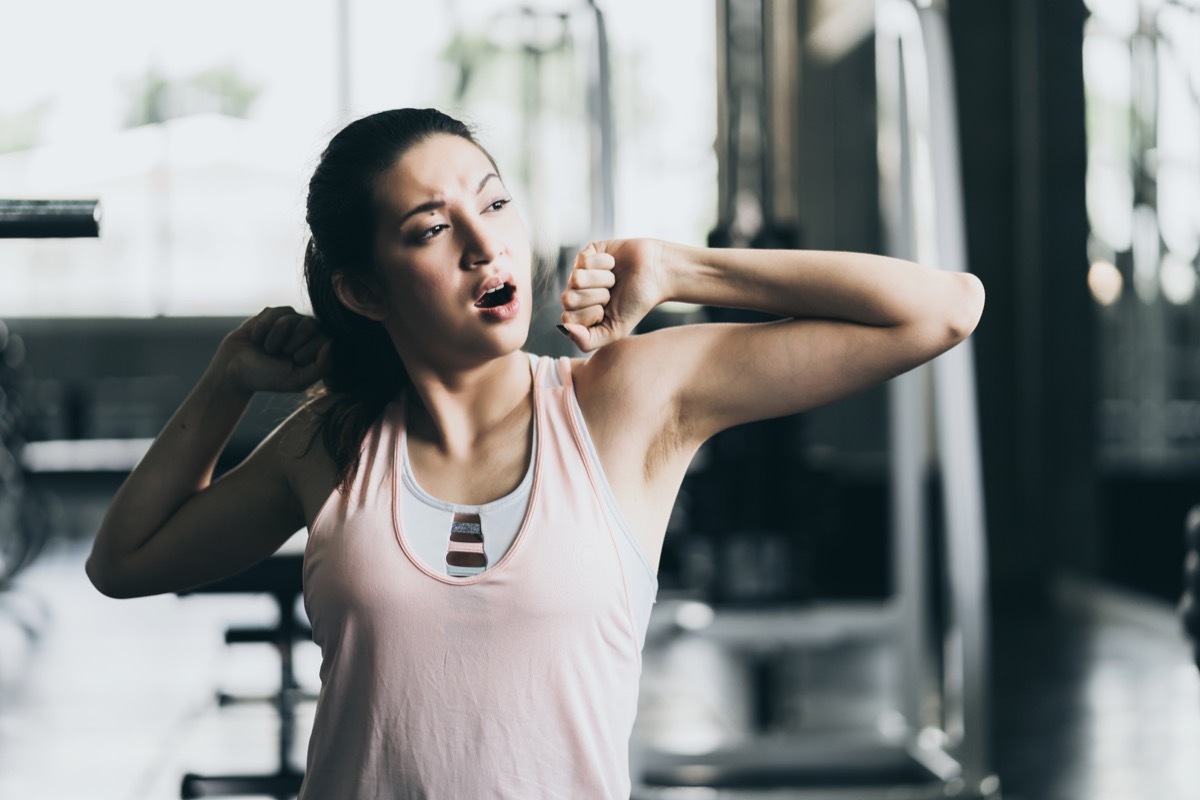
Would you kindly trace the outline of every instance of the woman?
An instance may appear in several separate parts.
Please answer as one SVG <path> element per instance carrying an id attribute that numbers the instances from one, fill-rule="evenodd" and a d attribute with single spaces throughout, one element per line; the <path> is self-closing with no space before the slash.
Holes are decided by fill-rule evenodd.
<path id="1" fill-rule="evenodd" d="M 562 330 L 590 359 L 539 359 L 522 352 L 531 317 L 531 258 L 527 234 L 493 161 L 462 124 L 435 111 L 406 109 L 375 114 L 350 124 L 330 142 L 309 184 L 306 276 L 316 321 L 288 309 L 266 309 L 226 337 L 201 380 L 118 493 L 96 539 L 87 572 L 100 591 L 118 598 L 181 590 L 238 572 L 275 551 L 297 529 L 308 526 L 304 600 L 322 656 L 322 688 L 309 749 L 303 798 L 629 798 L 628 744 L 636 709 L 640 657 L 667 519 L 689 461 L 706 438 L 733 425 L 802 411 L 868 387 L 935 357 L 972 333 L 983 307 L 983 289 L 977 279 L 878 256 L 819 252 L 708 250 L 638 239 L 595 242 L 579 253 L 563 299 Z M 328 390 L 288 419 L 237 468 L 211 482 L 214 462 L 255 391 L 300 391 L 321 379 Z M 687 326 L 627 336 L 652 307 L 666 300 L 761 310 L 788 318 L 769 324 Z"/>

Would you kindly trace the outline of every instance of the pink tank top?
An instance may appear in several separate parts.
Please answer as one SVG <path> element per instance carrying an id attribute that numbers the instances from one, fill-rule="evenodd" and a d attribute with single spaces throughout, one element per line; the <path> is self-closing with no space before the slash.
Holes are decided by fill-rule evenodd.
<path id="1" fill-rule="evenodd" d="M 304 601 L 322 657 L 321 682 L 301 800 L 473 800 L 598 799 L 629 800 L 631 786 L 627 753 L 637 707 L 642 639 L 636 621 L 648 617 L 653 592 L 630 591 L 627 581 L 654 582 L 646 564 L 617 543 L 627 531 L 606 498 L 611 498 L 574 399 L 568 359 L 540 358 L 534 370 L 534 401 L 537 444 L 528 513 L 514 543 L 500 561 L 479 575 L 458 579 L 428 568 L 409 549 L 401 526 L 398 445 L 403 424 L 401 404 L 392 404 L 364 442 L 359 470 L 348 494 L 333 493 L 311 525 L 304 566 Z"/>

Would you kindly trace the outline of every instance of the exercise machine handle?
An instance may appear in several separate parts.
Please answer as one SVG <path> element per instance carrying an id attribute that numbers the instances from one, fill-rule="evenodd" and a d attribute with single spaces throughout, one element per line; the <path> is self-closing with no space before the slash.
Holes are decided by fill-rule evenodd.
<path id="1" fill-rule="evenodd" d="M 9 238 L 98 238 L 101 216 L 101 208 L 99 199 L 0 199 L 0 239 Z"/>

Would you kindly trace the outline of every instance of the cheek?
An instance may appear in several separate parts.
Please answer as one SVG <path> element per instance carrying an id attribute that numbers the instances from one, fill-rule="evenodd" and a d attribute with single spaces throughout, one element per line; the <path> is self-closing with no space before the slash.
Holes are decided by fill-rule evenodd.
<path id="1" fill-rule="evenodd" d="M 415 305 L 418 309 L 427 308 L 452 290 L 449 271 L 429 265 L 418 259 L 394 266 L 393 277 L 388 282 L 389 294 L 395 306 L 411 309 Z"/>
<path id="2" fill-rule="evenodd" d="M 442 263 L 431 265 L 428 269 L 416 270 L 412 273 L 413 282 L 418 291 L 422 289 L 430 292 L 439 293 L 449 288 L 455 283 L 456 273 L 454 269 L 449 269 Z"/>

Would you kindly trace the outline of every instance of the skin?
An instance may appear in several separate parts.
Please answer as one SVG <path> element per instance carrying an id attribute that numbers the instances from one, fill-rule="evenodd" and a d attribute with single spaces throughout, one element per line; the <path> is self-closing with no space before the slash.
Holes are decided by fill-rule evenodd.
<path id="1" fill-rule="evenodd" d="M 971 334 L 983 309 L 983 287 L 976 278 L 873 255 L 804 251 L 710 250 L 645 239 L 592 242 L 578 255 L 561 303 L 567 335 L 592 358 L 572 361 L 578 400 L 614 495 L 652 564 L 657 568 L 668 518 L 687 467 L 700 445 L 717 432 L 740 423 L 799 412 L 847 396 L 927 361 Z M 334 287 L 345 306 L 384 325 L 413 379 L 406 409 L 412 467 L 423 488 L 448 501 L 475 505 L 501 497 L 519 484 L 531 457 L 532 383 L 524 346 L 532 301 L 528 235 L 489 159 L 466 140 L 438 135 L 410 149 L 392 166 L 381 185 L 375 280 L 365 283 L 340 276 Z M 93 583 L 107 595 L 123 597 L 182 590 L 238 572 L 275 551 L 292 533 L 310 522 L 334 489 L 334 465 L 321 443 L 309 448 L 315 415 L 309 407 L 292 416 L 235 469 L 213 482 L 212 466 L 256 391 L 297 391 L 318 380 L 328 367 L 328 342 L 312 320 L 283 307 L 264 310 L 226 337 L 202 379 L 117 494 L 97 537 L 87 568 Z M 655 305 L 667 300 L 768 311 L 789 318 L 769 324 L 680 326 L 631 338 L 631 330 Z M 480 313 L 473 305 L 483 279 L 509 275 L 522 308 L 514 318 L 500 321 Z"/>

